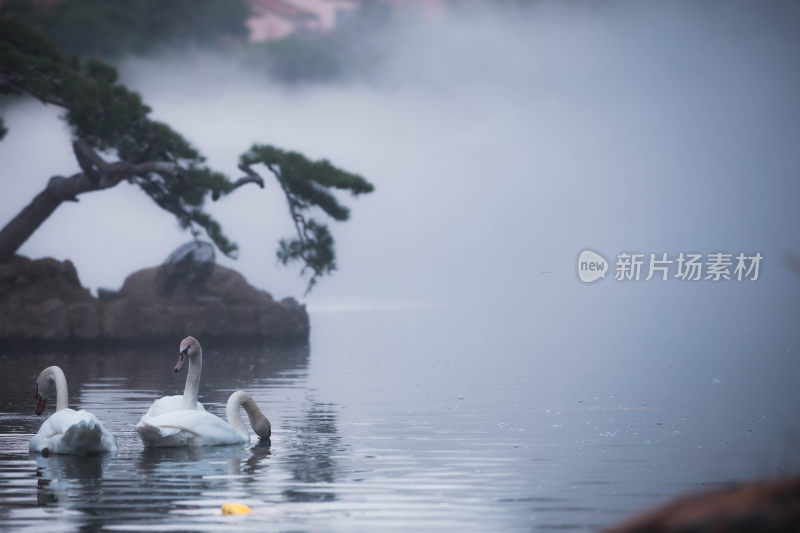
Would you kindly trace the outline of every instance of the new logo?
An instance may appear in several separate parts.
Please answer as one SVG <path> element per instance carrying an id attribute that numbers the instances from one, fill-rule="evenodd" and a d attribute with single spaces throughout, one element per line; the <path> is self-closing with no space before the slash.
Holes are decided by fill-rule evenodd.
<path id="1" fill-rule="evenodd" d="M 578 261 L 578 275 L 580 280 L 585 283 L 590 283 L 605 277 L 605 274 L 608 269 L 608 263 L 602 255 L 590 250 L 584 250 L 579 254 Z"/>

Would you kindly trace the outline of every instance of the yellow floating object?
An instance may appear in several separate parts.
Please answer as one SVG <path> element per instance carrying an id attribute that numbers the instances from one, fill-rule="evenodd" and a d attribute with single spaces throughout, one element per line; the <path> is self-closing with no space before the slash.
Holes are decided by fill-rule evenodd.
<path id="1" fill-rule="evenodd" d="M 230 502 L 222 503 L 221 510 L 223 515 L 249 514 L 251 513 L 251 509 L 247 505 Z"/>

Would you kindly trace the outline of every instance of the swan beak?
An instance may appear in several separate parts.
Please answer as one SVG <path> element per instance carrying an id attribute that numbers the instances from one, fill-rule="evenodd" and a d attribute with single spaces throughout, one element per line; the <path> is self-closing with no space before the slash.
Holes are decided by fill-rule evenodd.
<path id="1" fill-rule="evenodd" d="M 36 395 L 36 399 L 35 414 L 37 415 L 41 415 L 45 408 L 46 400 L 46 398 L 41 397 L 41 396 L 37 391 Z"/>
<path id="2" fill-rule="evenodd" d="M 180 352 L 178 361 L 174 369 L 175 373 L 179 372 L 183 367 L 185 363 L 187 356 L 188 348 L 187 348 Z"/>

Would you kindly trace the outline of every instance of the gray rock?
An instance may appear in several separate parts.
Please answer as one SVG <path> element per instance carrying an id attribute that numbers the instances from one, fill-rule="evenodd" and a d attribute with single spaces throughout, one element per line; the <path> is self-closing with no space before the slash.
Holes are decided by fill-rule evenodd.
<path id="1" fill-rule="evenodd" d="M 76 339 L 85 340 L 97 339 L 101 337 L 102 333 L 101 308 L 98 302 L 93 301 L 68 304 L 68 314 L 70 326 L 71 336 Z"/>
<path id="2" fill-rule="evenodd" d="M 158 270 L 156 278 L 156 290 L 159 295 L 169 298 L 175 293 L 179 293 L 185 296 L 193 294 L 201 290 L 203 286 L 212 273 L 215 263 L 215 255 L 213 245 L 207 242 L 199 241 L 191 241 L 181 246 L 171 253 Z"/>
<path id="3" fill-rule="evenodd" d="M 209 272 L 203 273 L 198 268 L 192 281 L 186 283 L 176 278 L 169 293 L 163 292 L 162 266 L 140 270 L 128 276 L 119 291 L 105 291 L 97 299 L 81 286 L 72 262 L 50 259 L 32 260 L 17 256 L 10 263 L 0 264 L 0 343 L 18 341 L 137 342 L 171 340 L 188 335 L 247 340 L 308 340 L 309 320 L 305 307 L 292 298 L 275 301 L 270 294 L 252 287 L 241 274 L 228 268 L 205 261 Z"/>
<path id="4" fill-rule="evenodd" d="M 118 291 L 105 288 L 97 288 L 97 298 L 101 300 L 112 300 L 117 298 L 121 296 L 120 292 Z"/>

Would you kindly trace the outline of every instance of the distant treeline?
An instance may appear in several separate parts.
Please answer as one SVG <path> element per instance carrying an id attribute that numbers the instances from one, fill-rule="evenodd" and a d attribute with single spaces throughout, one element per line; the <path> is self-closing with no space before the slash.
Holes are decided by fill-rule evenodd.
<path id="1" fill-rule="evenodd" d="M 13 16 L 36 29 L 64 53 L 99 59 L 113 63 L 127 56 L 158 57 L 170 52 L 196 49 L 220 52 L 251 70 L 261 70 L 272 79 L 288 83 L 339 81 L 367 75 L 378 62 L 384 48 L 382 38 L 396 14 L 390 4 L 379 2 L 363 2 L 360 8 L 347 12 L 332 31 L 326 33 L 296 32 L 281 40 L 250 44 L 247 20 L 251 14 L 250 4 L 245 0 L 140 0 L 125 2 L 102 0 L 64 0 L 56 2 L 32 2 L 25 0 L 3 1 L 0 11 Z"/>

